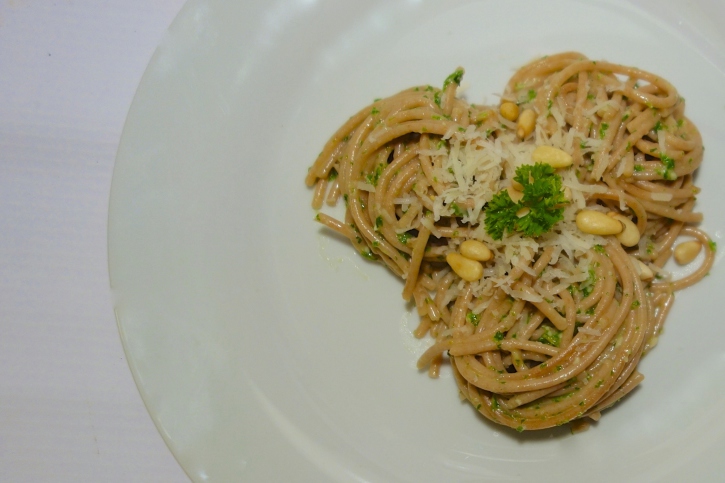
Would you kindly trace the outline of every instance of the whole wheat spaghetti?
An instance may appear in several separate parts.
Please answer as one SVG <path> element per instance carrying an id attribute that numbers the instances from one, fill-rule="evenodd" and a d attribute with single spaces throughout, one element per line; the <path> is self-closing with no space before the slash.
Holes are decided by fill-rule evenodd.
<path id="1" fill-rule="evenodd" d="M 488 419 L 521 431 L 546 428 L 587 417 L 594 419 L 643 381 L 637 367 L 640 357 L 655 345 L 676 292 L 697 282 L 709 272 L 714 260 L 714 243 L 697 226 L 703 215 L 693 211 L 697 190 L 692 177 L 704 157 L 701 135 L 684 113 L 685 103 L 670 82 L 649 72 L 604 61 L 592 61 L 578 53 L 563 53 L 536 60 L 517 70 L 506 86 L 498 106 L 473 105 L 455 95 L 463 70 L 458 68 L 441 88 L 419 85 L 368 105 L 350 118 L 329 140 L 307 175 L 306 183 L 314 189 L 313 208 L 345 202 L 344 221 L 319 211 L 315 219 L 344 237 L 366 258 L 379 260 L 404 280 L 403 299 L 414 301 L 420 320 L 415 337 L 431 337 L 431 345 L 417 363 L 434 378 L 445 358 L 449 359 L 461 396 Z M 700 264 L 688 277 L 673 281 L 662 268 L 685 239 L 694 240 L 678 249 L 678 262 Z"/>

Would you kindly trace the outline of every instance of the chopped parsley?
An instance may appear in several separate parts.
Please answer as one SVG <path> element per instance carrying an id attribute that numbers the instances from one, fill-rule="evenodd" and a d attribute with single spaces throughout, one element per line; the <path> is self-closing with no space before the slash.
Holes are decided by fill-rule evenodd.
<path id="1" fill-rule="evenodd" d="M 533 165 L 524 165 L 517 168 L 514 180 L 520 183 L 523 187 L 523 198 L 518 202 L 513 201 L 506 190 L 497 193 L 486 207 L 485 229 L 493 239 L 500 240 L 506 232 L 518 231 L 529 237 L 537 237 L 550 230 L 559 221 L 563 219 L 563 210 L 561 206 L 567 202 L 562 190 L 562 181 L 560 176 L 555 173 L 554 168 L 547 164 L 540 163 Z M 520 217 L 517 215 L 524 209 L 528 209 L 527 213 Z"/>
<path id="2" fill-rule="evenodd" d="M 711 251 L 714 252 L 716 251 L 717 247 L 717 245 L 715 241 L 711 240 L 709 242 L 708 240 L 708 245 Z"/>

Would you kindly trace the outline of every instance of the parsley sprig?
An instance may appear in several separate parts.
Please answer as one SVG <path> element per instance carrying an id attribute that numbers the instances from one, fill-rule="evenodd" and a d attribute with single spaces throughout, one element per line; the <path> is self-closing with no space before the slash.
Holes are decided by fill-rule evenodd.
<path id="1" fill-rule="evenodd" d="M 518 202 L 513 201 L 506 190 L 497 193 L 486 207 L 485 229 L 493 239 L 499 240 L 503 237 L 505 232 L 512 233 L 517 230 L 527 237 L 538 237 L 550 230 L 557 222 L 563 219 L 563 204 L 568 203 L 562 191 L 562 179 L 549 164 L 537 163 L 533 165 L 524 165 L 517 168 L 514 179 L 523 186 L 523 198 Z M 527 213 L 520 217 L 516 214 L 523 209 L 528 209 Z"/>

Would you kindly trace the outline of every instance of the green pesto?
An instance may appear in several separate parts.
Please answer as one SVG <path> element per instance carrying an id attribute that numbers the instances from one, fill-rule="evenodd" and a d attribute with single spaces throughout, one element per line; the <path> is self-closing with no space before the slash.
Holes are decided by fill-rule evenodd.
<path id="1" fill-rule="evenodd" d="M 604 139 L 604 138 L 609 127 L 609 124 L 605 122 L 602 122 L 599 129 L 599 133 L 600 139 Z"/>
<path id="2" fill-rule="evenodd" d="M 376 186 L 385 167 L 385 164 L 379 163 L 372 172 L 367 174 L 365 180 L 366 178 L 367 183 Z"/>
<path id="3" fill-rule="evenodd" d="M 663 153 L 659 153 L 661 154 L 660 160 L 662 164 L 664 169 L 657 172 L 665 179 L 668 180 L 673 180 L 677 179 L 677 175 L 674 171 L 675 167 L 675 162 L 673 158 Z"/>
<path id="4" fill-rule="evenodd" d="M 436 91 L 434 95 L 434 103 L 440 107 L 441 103 L 441 95 L 440 91 Z"/>
<path id="5" fill-rule="evenodd" d="M 405 232 L 397 234 L 397 237 L 400 243 L 404 244 L 404 245 L 408 243 L 408 241 L 411 237 L 411 236 L 408 232 Z"/>
<path id="6" fill-rule="evenodd" d="M 468 213 L 455 202 L 450 205 L 451 210 L 456 217 L 462 217 L 466 215 Z"/>
<path id="7" fill-rule="evenodd" d="M 444 81 L 443 86 L 443 90 L 445 90 L 449 84 L 455 82 L 456 85 L 460 85 L 460 83 L 464 73 L 462 69 L 457 69 L 447 77 Z"/>
<path id="8" fill-rule="evenodd" d="M 480 315 L 472 312 L 468 312 L 466 316 L 467 320 L 475 327 L 477 327 L 480 321 Z"/>
<path id="9" fill-rule="evenodd" d="M 560 347 L 562 332 L 554 328 L 547 325 L 543 325 L 544 331 L 540 337 L 538 338 L 538 342 L 556 347 Z"/>

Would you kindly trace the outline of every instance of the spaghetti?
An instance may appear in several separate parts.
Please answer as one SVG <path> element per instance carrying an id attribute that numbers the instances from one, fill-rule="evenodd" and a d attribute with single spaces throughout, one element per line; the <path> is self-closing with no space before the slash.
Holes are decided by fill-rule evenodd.
<path id="1" fill-rule="evenodd" d="M 697 282 L 712 268 L 715 245 L 697 225 L 703 216 L 693 211 L 697 190 L 692 177 L 704 157 L 701 135 L 684 113 L 684 101 L 669 82 L 649 72 L 604 61 L 592 61 L 577 53 L 563 53 L 536 60 L 519 69 L 507 83 L 499 106 L 472 105 L 455 95 L 464 70 L 456 70 L 440 88 L 417 86 L 371 104 L 352 116 L 329 140 L 307 175 L 306 184 L 314 188 L 313 208 L 345 202 L 344 221 L 319 211 L 315 219 L 344 237 L 366 258 L 379 260 L 404 280 L 403 299 L 414 301 L 421 320 L 414 336 L 434 339 L 417 364 L 435 378 L 447 354 L 462 398 L 488 419 L 521 431 L 546 428 L 587 417 L 594 419 L 639 384 L 644 377 L 637 371 L 638 360 L 655 345 L 676 292 Z M 697 269 L 681 280 L 672 280 L 663 269 L 680 237 L 695 239 L 694 249 L 705 247 Z M 617 220 L 611 233 L 586 224 L 582 212 Z M 507 228 L 494 232 L 491 228 L 503 216 L 494 209 L 508 205 Z M 538 155 L 550 167 L 526 170 Z M 533 178 L 533 172 L 547 173 L 547 180 Z"/>

